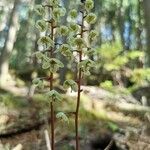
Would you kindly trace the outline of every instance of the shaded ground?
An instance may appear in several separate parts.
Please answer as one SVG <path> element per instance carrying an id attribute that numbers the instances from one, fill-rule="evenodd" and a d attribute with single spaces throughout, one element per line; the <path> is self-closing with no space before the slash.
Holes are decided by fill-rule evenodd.
<path id="1" fill-rule="evenodd" d="M 81 149 L 85 150 L 104 149 L 109 143 L 113 139 L 118 147 L 124 150 L 128 149 L 135 150 L 150 150 L 149 129 L 149 121 L 146 116 L 149 114 L 149 109 L 140 105 L 135 99 L 128 95 L 124 94 L 117 95 L 101 89 L 94 89 L 93 87 L 85 88 L 85 90 L 83 86 L 84 92 L 82 95 L 81 107 L 80 112 L 80 136 Z M 44 130 L 49 128 L 48 124 L 49 116 L 49 108 L 45 98 L 41 95 L 37 94 L 31 99 L 28 99 L 20 97 L 14 97 L 13 95 L 6 93 L 1 94 L 0 119 L 0 140 L 3 145 L 9 143 L 12 148 L 18 144 L 22 144 L 24 150 L 46 150 L 46 146 L 45 139 Z M 56 120 L 56 142 L 57 150 L 73 150 L 75 145 L 74 136 L 74 126 L 73 115 L 69 116 L 70 120 L 70 124 Z M 68 93 L 64 98 L 61 104 L 56 104 L 57 111 L 62 110 L 62 109 L 66 112 L 73 111 L 74 109 L 75 100 L 74 93 Z M 128 104 L 131 106 L 136 104 L 136 109 L 129 109 L 128 111 L 114 106 L 118 106 L 118 103 L 123 105 Z M 117 150 L 116 147 L 111 149 Z M 141 109 L 143 110 L 141 114 Z"/>

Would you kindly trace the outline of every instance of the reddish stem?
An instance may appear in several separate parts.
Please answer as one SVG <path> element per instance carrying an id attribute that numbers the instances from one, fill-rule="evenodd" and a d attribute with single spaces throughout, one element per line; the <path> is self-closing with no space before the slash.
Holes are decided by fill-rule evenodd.
<path id="1" fill-rule="evenodd" d="M 54 148 L 55 143 L 55 139 L 54 130 L 55 130 L 54 123 L 54 119 L 55 115 L 54 117 L 55 113 L 54 112 L 53 99 L 50 104 L 51 112 L 51 149 L 54 150 L 55 150 L 55 146 Z M 53 25 L 54 23 L 52 19 L 51 26 L 51 38 L 53 41 L 54 37 L 54 26 Z M 50 76 L 50 90 L 53 90 L 53 73 L 51 73 Z M 53 47 L 51 47 L 50 56 L 52 59 L 53 55 Z M 52 6 L 52 10 L 53 12 L 53 8 Z"/>
<path id="2" fill-rule="evenodd" d="M 79 126 L 79 110 L 80 104 L 81 90 L 82 75 L 82 71 L 80 67 L 78 74 L 78 80 L 77 85 L 78 83 L 78 88 L 77 103 L 76 109 L 75 120 L 75 125 L 76 139 L 76 150 L 79 150 L 79 144 L 80 146 L 79 141 L 79 132 L 78 134 Z M 85 13 L 81 12 L 82 14 L 82 18 L 81 31 L 80 36 L 81 34 L 81 38 L 83 38 L 84 28 L 84 14 Z M 82 51 L 83 50 L 79 51 L 79 62 L 83 61 L 82 60 Z"/>

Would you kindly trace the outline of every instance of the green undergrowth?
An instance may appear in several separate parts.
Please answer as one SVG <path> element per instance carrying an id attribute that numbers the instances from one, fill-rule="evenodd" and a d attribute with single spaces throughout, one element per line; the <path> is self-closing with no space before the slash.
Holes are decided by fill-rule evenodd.
<path id="1" fill-rule="evenodd" d="M 107 116 L 107 112 L 105 110 L 101 110 L 101 108 L 98 112 L 96 109 L 93 109 L 89 108 L 91 104 L 91 99 L 87 96 L 83 94 L 81 97 L 80 114 L 79 123 L 80 121 L 80 126 L 79 130 L 82 137 L 86 136 L 87 134 L 93 130 L 95 131 L 100 129 L 101 128 L 106 128 L 114 132 L 118 130 L 120 128 Z M 61 104 L 60 102 L 56 103 L 55 104 L 57 109 L 55 110 L 59 112 L 60 110 L 64 112 L 65 112 L 69 119 L 69 123 L 58 120 L 57 123 L 59 126 L 56 125 L 58 129 L 58 137 L 60 134 L 61 136 L 62 130 L 64 135 L 75 136 L 74 133 L 75 128 L 74 127 L 74 115 L 69 113 L 71 112 L 75 112 L 76 101 L 76 97 L 70 97 L 66 95 L 62 95 L 63 98 Z M 35 101 L 39 104 L 44 106 L 44 108 L 49 108 L 48 102 L 47 102 L 46 98 L 41 95 L 38 94 L 34 96 L 34 101 Z"/>
<path id="2" fill-rule="evenodd" d="M 7 106 L 5 107 L 17 109 L 27 107 L 28 105 L 28 101 L 24 98 L 12 95 L 13 94 L 7 93 L 5 93 L 1 94 L 0 92 L 0 105 Z"/>
<path id="3" fill-rule="evenodd" d="M 87 96 L 83 94 L 81 97 L 80 117 L 79 119 L 80 123 L 80 133 L 83 137 L 86 136 L 87 133 L 92 131 L 93 130 L 97 130 L 101 127 L 111 129 L 109 130 L 116 131 L 118 127 L 118 126 L 110 120 L 111 119 L 107 117 L 107 113 L 103 110 L 99 110 L 99 111 L 92 109 L 88 109 L 88 108 L 91 103 L 90 101 L 91 101 Z M 24 97 L 17 97 L 9 93 L 0 93 L 0 105 L 5 107 L 10 108 L 21 110 L 22 109 L 23 110 L 34 107 L 34 109 L 37 109 L 37 114 L 43 112 L 42 114 L 50 111 L 50 107 L 46 97 L 42 94 L 35 94 L 32 99 L 32 103 Z M 62 102 L 58 102 L 54 105 L 58 105 L 54 108 L 57 108 L 57 112 L 61 111 L 65 112 L 69 119 L 69 122 L 64 122 L 59 120 L 56 122 L 60 125 L 58 127 L 57 125 L 58 131 L 58 136 L 60 131 L 60 135 L 63 129 L 63 134 L 69 135 L 70 136 L 74 136 L 74 115 L 70 112 L 75 112 L 76 101 L 76 97 L 71 97 L 64 94 L 61 96 L 63 97 Z"/>

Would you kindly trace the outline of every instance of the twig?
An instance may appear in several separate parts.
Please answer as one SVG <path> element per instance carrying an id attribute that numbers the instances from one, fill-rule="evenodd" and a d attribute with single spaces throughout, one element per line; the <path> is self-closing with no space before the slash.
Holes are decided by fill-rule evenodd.
<path id="1" fill-rule="evenodd" d="M 110 150 L 110 148 L 111 148 L 114 141 L 112 140 L 114 139 L 112 139 L 104 150 Z"/>
<path id="2" fill-rule="evenodd" d="M 48 130 L 46 130 L 48 129 L 44 130 L 44 133 L 46 142 L 47 150 L 51 150 L 51 146 L 50 141 Z"/>

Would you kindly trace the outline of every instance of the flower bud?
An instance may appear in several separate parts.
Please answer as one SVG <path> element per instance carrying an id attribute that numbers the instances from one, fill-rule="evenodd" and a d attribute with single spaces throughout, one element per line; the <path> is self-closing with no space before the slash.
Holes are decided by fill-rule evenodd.
<path id="1" fill-rule="evenodd" d="M 70 23 L 69 26 L 70 31 L 75 32 L 75 33 L 78 32 L 79 28 L 79 26 L 75 23 Z"/>
<path id="2" fill-rule="evenodd" d="M 41 37 L 38 41 L 39 46 L 41 44 L 44 46 L 51 47 L 52 46 L 53 47 L 54 46 L 54 42 L 53 41 L 50 37 L 46 36 L 42 36 L 44 37 Z"/>
<path id="3" fill-rule="evenodd" d="M 92 24 L 94 24 L 95 23 L 97 18 L 95 14 L 93 13 L 91 13 L 87 15 L 85 19 L 87 23 Z"/>
<path id="4" fill-rule="evenodd" d="M 76 9 L 74 9 L 70 11 L 69 14 L 72 19 L 76 19 L 78 14 Z"/>
<path id="5" fill-rule="evenodd" d="M 97 38 L 98 34 L 96 30 L 91 30 L 88 37 L 90 41 L 93 41 Z"/>
<path id="6" fill-rule="evenodd" d="M 47 25 L 46 27 L 46 22 L 43 20 L 38 20 L 36 23 L 36 27 L 42 32 L 46 31 Z"/>
<path id="7" fill-rule="evenodd" d="M 35 10 L 37 14 L 42 16 L 43 15 L 45 14 L 45 11 L 43 7 L 41 6 L 43 5 L 36 5 L 35 8 Z"/>
<path id="8" fill-rule="evenodd" d="M 68 27 L 66 26 L 61 26 L 58 30 L 59 35 L 64 36 L 66 36 L 68 33 Z"/>
<path id="9" fill-rule="evenodd" d="M 85 4 L 85 8 L 88 12 L 89 11 L 94 7 L 94 3 L 93 0 L 86 0 Z"/>

